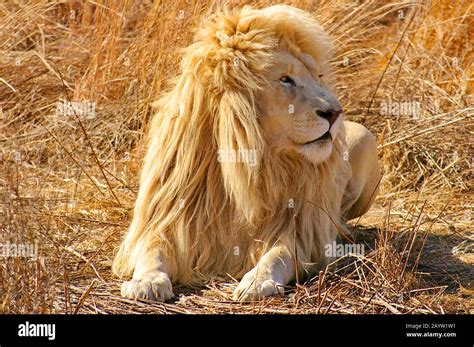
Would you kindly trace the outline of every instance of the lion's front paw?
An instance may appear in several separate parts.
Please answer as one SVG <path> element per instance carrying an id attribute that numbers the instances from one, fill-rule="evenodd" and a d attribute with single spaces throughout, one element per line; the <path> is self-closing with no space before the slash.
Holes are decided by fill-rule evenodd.
<path id="1" fill-rule="evenodd" d="M 284 294 L 285 290 L 283 284 L 277 282 L 272 279 L 268 276 L 264 274 L 260 275 L 254 269 L 249 272 L 244 276 L 239 284 L 235 290 L 233 294 L 233 299 L 241 301 L 248 301 L 261 299 L 262 297 L 269 296 L 277 294 Z"/>
<path id="2" fill-rule="evenodd" d="M 164 302 L 174 297 L 172 290 L 172 285 L 168 275 L 164 273 L 160 273 L 159 275 L 153 277 L 141 279 L 134 279 L 124 282 L 121 287 L 121 295 L 126 298 L 150 300 Z"/>

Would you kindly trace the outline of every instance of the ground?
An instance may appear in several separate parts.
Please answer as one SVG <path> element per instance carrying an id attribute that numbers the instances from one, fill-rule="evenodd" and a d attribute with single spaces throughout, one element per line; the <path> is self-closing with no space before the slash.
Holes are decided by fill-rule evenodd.
<path id="1" fill-rule="evenodd" d="M 5 257 L 0 263 L 0 312 L 13 313 L 449 313 L 473 313 L 474 239 L 472 232 L 472 135 L 473 124 L 472 81 L 472 4 L 459 5 L 447 0 L 414 4 L 353 1 L 295 1 L 287 2 L 314 13 L 336 42 L 334 89 L 345 109 L 345 118 L 364 124 L 376 135 L 384 174 L 379 195 L 372 209 L 362 219 L 351 221 L 352 238 L 365 246 L 365 256 L 344 257 L 310 280 L 288 287 L 288 294 L 245 304 L 232 302 L 231 295 L 238 282 L 229 277 L 214 279 L 200 288 L 175 287 L 176 300 L 166 304 L 133 301 L 119 297 L 120 280 L 111 273 L 113 254 L 128 226 L 138 186 L 138 174 L 143 153 L 142 138 L 152 111 L 150 104 L 169 85 L 168 81 L 178 73 L 179 49 L 192 41 L 192 28 L 218 3 L 201 1 L 151 3 L 128 0 L 99 3 L 75 2 L 26 4 L 7 0 L 0 7 L 0 244 L 38 245 L 39 258 Z M 250 3 L 264 7 L 268 2 L 231 1 L 231 7 Z M 76 112 L 69 111 L 72 101 Z"/>

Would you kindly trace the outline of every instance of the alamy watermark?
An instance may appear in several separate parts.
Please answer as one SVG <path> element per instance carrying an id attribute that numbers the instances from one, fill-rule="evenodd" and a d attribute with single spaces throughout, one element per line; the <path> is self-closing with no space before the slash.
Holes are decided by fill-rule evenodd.
<path id="1" fill-rule="evenodd" d="M 325 257 L 342 257 L 348 255 L 363 256 L 365 253 L 365 248 L 364 244 L 352 243 L 354 244 L 337 244 L 335 240 L 331 243 L 325 245 Z"/>
<path id="2" fill-rule="evenodd" d="M 256 161 L 257 160 L 256 149 L 218 149 L 218 162 L 223 163 L 247 163 L 251 166 L 255 166 L 257 164 Z"/>
<path id="3" fill-rule="evenodd" d="M 385 101 L 382 101 L 380 105 L 380 114 L 386 116 L 409 116 L 416 119 L 421 116 L 421 103 L 417 101 L 395 101 L 389 98 Z"/>
<path id="4" fill-rule="evenodd" d="M 13 242 L 0 243 L 0 258 L 29 258 L 33 260 L 38 260 L 38 240 L 33 243 L 11 243 Z"/>
<path id="5" fill-rule="evenodd" d="M 56 334 L 56 324 L 43 324 L 31 323 L 27 320 L 24 324 L 19 324 L 18 329 L 18 337 L 45 337 L 51 341 L 55 340 Z"/>
<path id="6" fill-rule="evenodd" d="M 95 117 L 96 111 L 96 102 L 82 101 L 72 102 L 66 101 L 56 102 L 56 107 L 55 114 L 58 116 L 76 116 L 86 118 L 91 118 Z"/>

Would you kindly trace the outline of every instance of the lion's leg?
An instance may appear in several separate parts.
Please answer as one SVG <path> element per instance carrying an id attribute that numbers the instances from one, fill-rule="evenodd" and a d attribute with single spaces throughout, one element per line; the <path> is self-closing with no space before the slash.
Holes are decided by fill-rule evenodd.
<path id="1" fill-rule="evenodd" d="M 268 251 L 259 261 L 257 265 L 251 270 L 245 274 L 235 291 L 233 296 L 234 300 L 246 301 L 251 300 L 258 299 L 262 297 L 280 293 L 284 293 L 284 286 L 290 282 L 295 276 L 294 262 L 288 249 L 284 246 L 275 246 Z"/>
<path id="2" fill-rule="evenodd" d="M 132 280 L 123 283 L 121 289 L 121 295 L 128 298 L 150 300 L 163 302 L 171 299 L 174 295 L 172 291 L 172 285 L 169 277 L 166 272 L 164 263 L 157 250 L 154 252 L 148 251 L 147 253 L 142 255 L 137 261 Z"/>
<path id="3" fill-rule="evenodd" d="M 344 125 L 346 132 L 346 141 L 348 148 L 348 157 L 352 170 L 352 175 L 347 184 L 344 195 L 341 209 L 342 215 L 345 220 L 349 220 L 360 216 L 367 212 L 371 206 L 378 192 L 381 175 L 377 152 L 377 145 L 374 135 L 365 127 L 357 123 L 346 121 Z"/>

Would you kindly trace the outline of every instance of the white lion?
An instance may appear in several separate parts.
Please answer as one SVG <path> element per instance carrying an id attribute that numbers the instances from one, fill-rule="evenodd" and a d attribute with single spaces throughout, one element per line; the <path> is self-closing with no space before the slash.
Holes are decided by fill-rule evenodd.
<path id="1" fill-rule="evenodd" d="M 234 293 L 235 300 L 252 300 L 284 291 L 284 286 L 325 266 L 329 260 L 324 254 L 325 245 L 332 243 L 343 228 L 342 221 L 362 215 L 371 205 L 377 193 L 380 173 L 374 136 L 362 125 L 343 121 L 342 107 L 328 86 L 331 41 L 320 26 L 308 13 L 293 7 L 278 5 L 259 10 L 248 7 L 214 14 L 199 30 L 192 45 L 186 49 L 182 62 L 182 72 L 173 89 L 156 103 L 158 110 L 148 131 L 148 151 L 145 159 L 132 223 L 115 259 L 114 270 L 120 276 L 133 275 L 133 279 L 122 284 L 122 295 L 131 298 L 164 301 L 173 297 L 172 283 L 192 284 L 201 283 L 213 277 L 228 274 L 242 279 Z M 218 160 L 221 152 L 232 153 L 226 160 Z M 242 153 L 254 153 L 251 164 Z"/>

